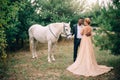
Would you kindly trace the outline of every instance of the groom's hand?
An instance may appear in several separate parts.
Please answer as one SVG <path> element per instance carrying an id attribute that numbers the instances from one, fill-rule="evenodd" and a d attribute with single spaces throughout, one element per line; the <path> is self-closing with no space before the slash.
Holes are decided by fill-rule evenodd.
<path id="1" fill-rule="evenodd" d="M 86 36 L 91 36 L 91 33 L 87 33 Z"/>

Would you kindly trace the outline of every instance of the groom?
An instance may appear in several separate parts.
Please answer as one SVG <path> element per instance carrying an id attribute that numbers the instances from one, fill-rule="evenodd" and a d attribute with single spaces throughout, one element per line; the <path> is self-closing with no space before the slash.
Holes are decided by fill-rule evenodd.
<path id="1" fill-rule="evenodd" d="M 80 44 L 82 36 L 80 33 L 83 27 L 82 23 L 83 25 L 83 19 L 81 17 L 78 21 L 78 23 L 73 26 L 72 33 L 74 36 L 74 53 L 73 57 L 74 63 L 77 57 L 78 48 Z"/>

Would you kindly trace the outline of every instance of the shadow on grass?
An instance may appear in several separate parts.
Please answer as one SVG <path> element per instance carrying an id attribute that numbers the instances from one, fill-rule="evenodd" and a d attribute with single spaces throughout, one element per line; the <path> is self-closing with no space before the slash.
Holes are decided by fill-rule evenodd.
<path id="1" fill-rule="evenodd" d="M 118 58 L 119 59 L 109 60 L 109 62 L 107 62 L 115 68 L 112 70 L 113 74 L 114 74 L 112 78 L 109 78 L 109 80 L 120 80 L 120 59 Z"/>

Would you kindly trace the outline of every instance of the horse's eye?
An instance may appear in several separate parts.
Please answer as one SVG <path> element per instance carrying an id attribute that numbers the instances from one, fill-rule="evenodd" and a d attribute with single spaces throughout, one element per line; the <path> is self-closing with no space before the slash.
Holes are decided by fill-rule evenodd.
<path id="1" fill-rule="evenodd" d="M 68 31 L 68 29 L 65 30 Z"/>

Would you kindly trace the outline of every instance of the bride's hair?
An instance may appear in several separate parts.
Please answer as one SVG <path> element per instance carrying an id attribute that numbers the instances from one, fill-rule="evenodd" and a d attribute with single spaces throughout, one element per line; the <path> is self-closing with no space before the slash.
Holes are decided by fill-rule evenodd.
<path id="1" fill-rule="evenodd" d="M 91 36 L 91 28 L 86 28 L 87 30 L 86 36 Z M 85 18 L 84 20 L 89 26 L 91 22 L 90 18 Z"/>
<path id="2" fill-rule="evenodd" d="M 83 20 L 89 24 L 91 23 L 91 22 L 90 18 L 86 18 Z"/>

